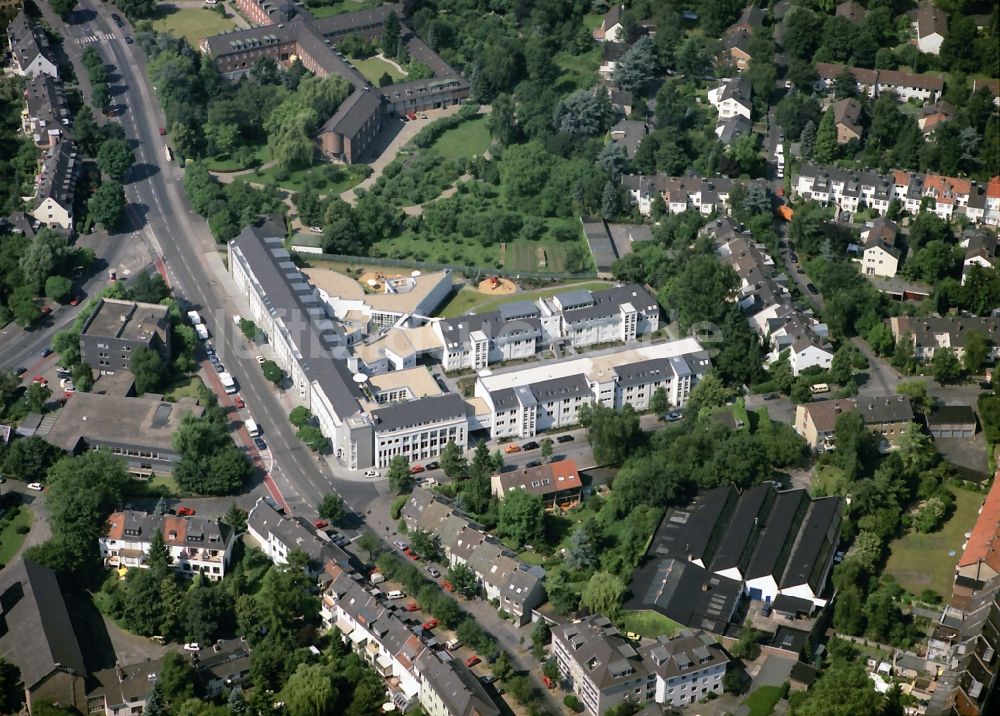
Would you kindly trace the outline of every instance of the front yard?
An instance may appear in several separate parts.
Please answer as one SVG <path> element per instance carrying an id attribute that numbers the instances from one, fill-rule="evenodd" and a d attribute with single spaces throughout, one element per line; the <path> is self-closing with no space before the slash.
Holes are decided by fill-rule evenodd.
<path id="1" fill-rule="evenodd" d="M 7 508 L 8 512 L 0 520 L 0 568 L 7 565 L 18 552 L 26 537 L 33 519 L 33 514 L 26 506 L 18 505 Z"/>
<path id="2" fill-rule="evenodd" d="M 180 9 L 175 6 L 167 4 L 159 4 L 156 9 L 153 24 L 154 29 L 159 32 L 169 31 L 175 36 L 184 37 L 193 48 L 198 49 L 201 39 L 236 28 L 236 22 L 230 18 L 224 18 L 218 12 L 204 8 L 190 8 Z"/>

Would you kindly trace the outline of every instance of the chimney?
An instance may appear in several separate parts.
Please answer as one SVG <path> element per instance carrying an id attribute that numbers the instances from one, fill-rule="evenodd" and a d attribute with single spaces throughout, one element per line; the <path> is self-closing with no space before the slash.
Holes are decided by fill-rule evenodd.
<path id="1" fill-rule="evenodd" d="M 709 584 L 707 582 L 702 584 L 701 591 L 706 592 L 708 592 L 710 588 Z"/>

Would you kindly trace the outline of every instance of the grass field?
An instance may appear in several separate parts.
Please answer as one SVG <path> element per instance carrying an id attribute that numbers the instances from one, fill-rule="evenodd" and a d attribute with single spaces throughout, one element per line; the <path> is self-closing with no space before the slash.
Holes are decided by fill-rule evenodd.
<path id="1" fill-rule="evenodd" d="M 623 613 L 620 619 L 620 630 L 627 632 L 634 632 L 648 638 L 654 638 L 661 635 L 671 636 L 683 627 L 683 625 L 665 616 L 653 611 L 642 610 L 640 611 L 631 611 Z"/>
<path id="2" fill-rule="evenodd" d="M 218 172 L 234 172 L 252 168 L 264 164 L 270 160 L 270 153 L 266 145 L 249 148 L 250 152 L 243 152 L 243 156 L 222 155 L 212 158 L 205 159 L 204 162 L 209 171 Z"/>
<path id="3" fill-rule="evenodd" d="M 427 151 L 451 159 L 465 158 L 484 154 L 491 144 L 491 140 L 485 117 L 481 116 L 462 123 L 453 129 L 446 131 Z"/>
<path id="4" fill-rule="evenodd" d="M 217 12 L 203 8 L 193 8 L 179 9 L 174 6 L 159 4 L 156 8 L 153 24 L 154 29 L 160 32 L 169 30 L 174 36 L 184 37 L 193 48 L 197 49 L 202 38 L 236 28 L 236 24 L 233 19 L 223 17 Z"/>
<path id="5" fill-rule="evenodd" d="M 574 55 L 564 52 L 556 54 L 554 58 L 557 65 L 562 71 L 561 76 L 556 86 L 560 92 L 567 92 L 576 89 L 587 88 L 593 86 L 593 79 L 601 63 L 602 57 L 602 52 L 600 47 L 595 46 L 586 53 L 579 55 Z"/>
<path id="6" fill-rule="evenodd" d="M 26 506 L 9 507 L 10 511 L 16 511 L 11 519 L 3 521 L 0 530 L 0 565 L 7 565 L 18 551 L 23 543 L 27 535 L 18 533 L 18 528 L 24 526 L 30 527 L 33 517 L 32 513 Z"/>
<path id="7" fill-rule="evenodd" d="M 165 399 L 170 402 L 175 402 L 181 398 L 185 397 L 198 398 L 200 388 L 203 384 L 200 378 L 196 375 L 182 377 L 167 387 L 163 392 Z"/>
<path id="8" fill-rule="evenodd" d="M 368 169 L 367 165 L 338 165 L 325 163 L 285 174 L 275 166 L 253 172 L 245 177 L 248 181 L 266 184 L 271 184 L 292 192 L 297 192 L 309 188 L 323 195 L 338 195 L 361 182 L 365 177 Z"/>
<path id="9" fill-rule="evenodd" d="M 125 487 L 124 494 L 134 497 L 174 497 L 179 496 L 181 492 L 179 487 L 173 477 L 165 475 L 157 475 L 146 481 L 134 479 L 130 481 Z"/>
<path id="10" fill-rule="evenodd" d="M 392 64 L 374 56 L 363 60 L 355 59 L 349 59 L 350 64 L 354 67 L 375 86 L 378 86 L 380 78 L 384 73 L 388 73 L 392 78 L 394 82 L 398 82 L 406 78 L 406 74 L 401 72 Z"/>
<path id="11" fill-rule="evenodd" d="M 317 18 L 321 18 L 351 12 L 376 6 L 380 4 L 380 0 L 340 0 L 329 4 L 323 5 L 307 3 L 307 7 L 310 13 Z"/>
<path id="12" fill-rule="evenodd" d="M 956 488 L 949 488 L 956 496 L 955 512 L 939 531 L 928 534 L 911 532 L 890 543 L 890 556 L 886 566 L 886 572 L 893 575 L 902 587 L 917 595 L 926 589 L 931 589 L 943 597 L 950 594 L 954 578 L 954 569 L 961 552 L 965 532 L 973 525 L 984 497 L 982 493 Z M 955 556 L 949 556 L 949 551 L 955 551 Z"/>
<path id="13" fill-rule="evenodd" d="M 749 707 L 749 716 L 770 716 L 781 697 L 782 687 L 769 685 L 760 687 L 750 694 L 749 696 L 743 703 Z"/>
<path id="14" fill-rule="evenodd" d="M 596 291 L 608 288 L 610 284 L 606 282 L 593 281 L 586 282 L 562 284 L 544 289 L 531 290 L 492 298 L 471 287 L 463 287 L 439 312 L 440 316 L 448 318 L 464 315 L 473 309 L 477 313 L 482 313 L 494 310 L 501 304 L 525 300 L 535 300 L 539 298 L 550 297 L 556 294 L 571 289 Z"/>

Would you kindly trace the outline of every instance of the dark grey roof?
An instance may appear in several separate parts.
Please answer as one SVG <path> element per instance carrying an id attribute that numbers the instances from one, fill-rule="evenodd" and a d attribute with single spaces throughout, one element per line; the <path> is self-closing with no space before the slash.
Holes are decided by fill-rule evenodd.
<path id="1" fill-rule="evenodd" d="M 477 677 L 458 659 L 443 659 L 437 652 L 427 649 L 420 654 L 415 664 L 417 669 L 446 708 L 446 712 L 452 716 L 499 716 L 500 712 Z"/>
<path id="2" fill-rule="evenodd" d="M 591 219 L 587 217 L 581 217 L 585 237 L 599 272 L 609 272 L 614 262 L 619 256 L 607 226 L 603 220 Z"/>
<path id="3" fill-rule="evenodd" d="M 971 406 L 963 405 L 950 406 L 944 405 L 936 408 L 932 413 L 927 416 L 927 423 L 929 428 L 941 428 L 947 426 L 971 426 L 974 428 L 977 422 L 977 417 L 975 412 Z"/>
<path id="4" fill-rule="evenodd" d="M 672 638 L 661 636 L 652 644 L 640 648 L 640 652 L 650 665 L 663 679 L 668 680 L 678 676 L 685 676 L 729 662 L 729 658 L 718 642 L 706 632 L 699 631 L 695 632 L 684 629 Z"/>
<path id="5" fill-rule="evenodd" d="M 458 395 L 453 392 L 441 395 L 425 397 L 406 402 L 396 403 L 389 407 L 372 410 L 372 416 L 377 433 L 420 426 L 443 421 L 466 417 L 470 411 L 468 404 Z"/>
<path id="6" fill-rule="evenodd" d="M 43 74 L 26 79 L 24 96 L 29 118 L 41 125 L 36 131 L 58 130 L 62 134 L 66 134 L 71 131 L 72 115 L 67 105 L 62 80 Z"/>
<path id="7" fill-rule="evenodd" d="M 471 314 L 455 318 L 441 319 L 439 326 L 444 340 L 448 348 L 463 345 L 469 338 L 469 334 L 476 331 L 481 331 L 489 338 L 506 337 L 516 339 L 522 338 L 527 334 L 537 335 L 542 328 L 538 317 L 519 317 L 507 320 L 501 310 L 480 314 Z M 512 310 L 524 302 L 518 302 Z"/>
<path id="8" fill-rule="evenodd" d="M 630 302 L 636 310 L 641 311 L 658 310 L 658 302 L 646 289 L 638 284 L 627 284 L 592 293 L 594 302 L 598 304 L 607 304 L 622 305 Z"/>
<path id="9" fill-rule="evenodd" d="M 334 358 L 332 351 L 340 342 L 340 337 L 333 322 L 327 318 L 325 310 L 283 246 L 284 229 L 279 219 L 272 217 L 261 226 L 250 225 L 229 243 L 246 258 L 247 269 L 260 285 L 264 302 L 275 316 L 288 316 L 298 311 L 295 322 L 287 328 L 296 332 L 294 339 L 303 354 L 299 361 L 309 379 L 318 381 L 338 416 L 344 418 L 358 413 L 360 408 L 358 402 L 364 395 L 344 361 Z"/>
<path id="10" fill-rule="evenodd" d="M 517 407 L 519 403 L 513 388 L 506 388 L 489 393 L 492 400 L 496 411 L 503 411 L 512 409 Z"/>
<path id="11" fill-rule="evenodd" d="M 815 607 L 814 601 L 789 595 L 780 594 L 774 598 L 772 605 L 774 610 L 782 613 L 794 615 L 800 613 L 807 614 L 811 614 Z"/>
<path id="12" fill-rule="evenodd" d="M 842 508 L 842 497 L 826 497 L 814 500 L 799 532 L 798 538 L 792 549 L 787 566 L 778 586 L 782 589 L 804 584 L 808 584 L 818 593 L 824 585 L 818 583 L 819 572 L 824 565 L 826 558 L 836 545 L 835 541 L 839 535 L 839 529 L 834 530 L 833 541 L 828 534 L 836 523 L 840 524 Z"/>
<path id="13" fill-rule="evenodd" d="M 402 4 L 389 3 L 374 8 L 339 14 L 323 18 L 313 19 L 311 23 L 325 36 L 336 36 L 350 34 L 366 28 L 379 27 L 384 24 L 390 13 L 394 12 L 401 17 L 402 13 Z"/>
<path id="14" fill-rule="evenodd" d="M 327 121 L 323 126 L 321 132 L 334 132 L 350 138 L 355 137 L 373 117 L 382 111 L 382 96 L 378 91 L 368 87 L 357 87 L 344 101 L 337 110 Z"/>
<path id="15" fill-rule="evenodd" d="M 557 294 L 554 298 L 557 300 L 564 311 L 591 306 L 594 304 L 594 295 L 589 291 L 581 289 L 568 291 Z"/>
<path id="16" fill-rule="evenodd" d="M 7 34 L 12 54 L 16 56 L 21 67 L 25 67 L 31 64 L 38 55 L 41 55 L 56 65 L 55 57 L 45 34 L 39 26 L 28 17 L 22 8 L 7 27 Z"/>
<path id="17" fill-rule="evenodd" d="M 55 571 L 24 558 L 0 572 L 0 656 L 19 667 L 25 686 L 31 690 L 56 670 L 66 671 L 86 678 L 86 666 Z"/>
<path id="18" fill-rule="evenodd" d="M 531 384 L 530 390 L 538 402 L 543 403 L 580 396 L 585 397 L 592 397 L 593 393 L 585 377 L 581 373 L 547 380 Z"/>
<path id="19" fill-rule="evenodd" d="M 738 499 L 738 492 L 730 485 L 713 489 L 699 495 L 689 507 L 670 510 L 661 522 L 650 548 L 650 552 L 662 556 L 676 557 L 683 560 L 704 560 L 710 562 L 722 530 L 717 527 L 726 522 Z"/>
<path id="20" fill-rule="evenodd" d="M 238 53 L 257 48 L 262 46 L 295 42 L 303 25 L 300 20 L 281 25 L 270 25 L 247 28 L 206 37 L 204 42 L 209 54 L 216 58 Z"/>
<path id="21" fill-rule="evenodd" d="M 253 531 L 266 538 L 271 535 L 290 551 L 297 549 L 305 553 L 314 564 L 323 566 L 328 560 L 345 567 L 349 564 L 349 556 L 336 545 L 326 539 L 321 538 L 314 527 L 304 517 L 291 518 L 281 513 L 266 499 L 260 497 L 249 514 L 247 524 Z"/>
<path id="22" fill-rule="evenodd" d="M 565 646 L 564 653 L 577 662 L 598 689 L 612 688 L 622 684 L 645 678 L 649 673 L 648 666 L 633 647 L 605 616 L 595 615 L 558 627 L 552 635 Z"/>
<path id="23" fill-rule="evenodd" d="M 538 318 L 540 315 L 540 309 L 531 301 L 524 300 L 501 304 L 498 308 L 499 315 L 505 321 L 530 318 Z"/>
<path id="24" fill-rule="evenodd" d="M 617 383 L 619 387 L 623 388 L 633 385 L 643 385 L 653 380 L 669 380 L 674 376 L 669 359 L 662 358 L 615 366 L 613 370 L 618 377 Z"/>
<path id="25" fill-rule="evenodd" d="M 762 519 L 769 509 L 775 494 L 772 485 L 765 483 L 753 487 L 743 492 L 728 521 L 728 525 L 709 566 L 710 571 L 718 572 L 735 567 L 739 568 L 741 573 L 751 557 L 758 538 Z"/>
<path id="26" fill-rule="evenodd" d="M 865 424 L 912 421 L 914 417 L 909 397 L 901 395 L 858 398 L 857 407 L 863 416 Z"/>
<path id="27" fill-rule="evenodd" d="M 71 140 L 63 140 L 51 150 L 43 164 L 36 193 L 34 207 L 38 208 L 45 199 L 51 198 L 68 211 L 72 207 L 75 190 L 76 178 L 80 166 L 75 145 Z"/>
<path id="28" fill-rule="evenodd" d="M 721 127 L 721 131 L 718 131 L 719 141 L 728 146 L 739 137 L 750 133 L 752 128 L 752 124 L 750 120 L 742 115 L 736 115 L 720 121 L 716 128 Z"/>
<path id="29" fill-rule="evenodd" d="M 771 643 L 772 646 L 797 654 L 801 654 L 807 645 L 809 640 L 809 635 L 807 632 L 781 625 L 776 631 Z"/>
<path id="30" fill-rule="evenodd" d="M 810 503 L 808 494 L 803 488 L 779 492 L 763 522 L 756 549 L 744 572 L 744 578 L 748 580 L 782 572 L 784 566 L 782 562 L 787 559 L 791 542 L 808 509 Z"/>

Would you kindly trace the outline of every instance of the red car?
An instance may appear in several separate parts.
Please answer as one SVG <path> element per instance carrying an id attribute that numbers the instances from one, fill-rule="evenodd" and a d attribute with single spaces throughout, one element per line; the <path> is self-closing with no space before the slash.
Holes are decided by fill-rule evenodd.
<path id="1" fill-rule="evenodd" d="M 330 524 L 326 520 L 322 519 L 317 519 L 312 523 L 317 529 L 321 529 L 325 528 Z"/>
<path id="2" fill-rule="evenodd" d="M 74 296 L 69 302 L 71 306 L 76 306 L 79 304 L 80 300 L 79 296 Z"/>
<path id="3" fill-rule="evenodd" d="M 419 560 L 419 555 L 415 552 L 411 550 L 407 553 L 410 559 L 415 561 Z"/>
<path id="4" fill-rule="evenodd" d="M 407 613 L 408 612 L 415 612 L 419 610 L 419 605 L 416 603 L 410 603 L 406 608 Z"/>
<path id="5" fill-rule="evenodd" d="M 442 586 L 446 591 L 451 592 L 455 589 L 449 581 L 445 580 L 443 581 L 442 582 Z"/>
<path id="6" fill-rule="evenodd" d="M 412 112 L 408 112 L 405 116 L 410 121 L 416 120 L 417 119 L 417 115 L 416 114 Z"/>
<path id="7" fill-rule="evenodd" d="M 184 506 L 178 507 L 177 514 L 180 516 L 192 516 L 196 514 L 196 509 Z"/>
<path id="8" fill-rule="evenodd" d="M 418 474 L 424 472 L 425 468 L 419 464 L 411 466 L 410 471 L 411 474 Z"/>
<path id="9" fill-rule="evenodd" d="M 236 396 L 233 401 L 234 405 L 237 409 L 242 409 L 246 408 L 244 400 L 240 396 Z"/>
<path id="10" fill-rule="evenodd" d="M 432 618 L 425 622 L 422 626 L 423 629 L 429 631 L 437 627 L 439 623 L 437 619 Z"/>
<path id="11" fill-rule="evenodd" d="M 481 659 L 477 656 L 474 655 L 469 657 L 465 661 L 465 666 L 470 668 L 477 664 L 481 663 Z"/>
<path id="12" fill-rule="evenodd" d="M 160 127 L 159 129 L 159 133 L 161 136 L 165 136 L 167 132 L 165 127 Z"/>
<path id="13" fill-rule="evenodd" d="M 40 310 L 43 315 L 48 315 L 52 312 L 52 308 L 51 307 L 47 305 L 42 305 L 44 306 L 41 306 Z"/>
<path id="14" fill-rule="evenodd" d="M 546 687 L 550 689 L 554 688 L 554 683 L 552 679 L 546 675 L 543 675 L 542 680 Z"/>
<path id="15" fill-rule="evenodd" d="M 49 381 L 41 375 L 35 375 L 32 381 L 34 383 L 38 383 L 44 386 Z"/>

